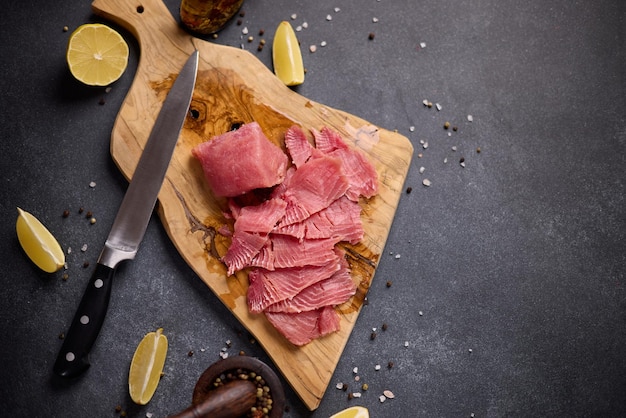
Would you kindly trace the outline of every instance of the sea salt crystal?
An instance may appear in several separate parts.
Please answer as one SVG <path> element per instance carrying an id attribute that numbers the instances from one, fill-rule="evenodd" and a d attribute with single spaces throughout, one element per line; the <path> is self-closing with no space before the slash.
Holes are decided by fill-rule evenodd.
<path id="1" fill-rule="evenodd" d="M 451 147 L 452 151 L 457 151 L 457 146 L 453 146 Z"/>
<path id="2" fill-rule="evenodd" d="M 379 401 L 382 403 L 386 401 L 387 398 L 383 395 L 380 395 L 379 397 Z"/>
<path id="3" fill-rule="evenodd" d="M 427 99 L 425 99 L 421 102 L 425 105 L 423 106 L 428 106 L 429 102 Z"/>
<path id="4" fill-rule="evenodd" d="M 291 19 L 294 20 L 297 18 L 297 13 L 296 15 L 295 13 L 291 15 Z"/>
<path id="5" fill-rule="evenodd" d="M 410 126 L 409 129 L 412 133 L 413 132 L 415 131 L 415 126 Z"/>
<path id="6" fill-rule="evenodd" d="M 334 9 L 335 13 L 341 12 L 340 11 L 341 9 L 339 7 L 335 7 Z"/>
<path id="7" fill-rule="evenodd" d="M 249 31 L 247 27 L 244 27 L 242 30 L 242 34 L 246 35 L 247 33 L 248 35 Z"/>
<path id="8" fill-rule="evenodd" d="M 425 172 L 425 166 L 424 168 L 423 166 L 419 168 L 419 173 L 422 174 Z"/>
<path id="9" fill-rule="evenodd" d="M 373 17 L 372 20 L 373 23 L 378 23 L 379 21 L 379 19 L 377 17 Z"/>
<path id="10" fill-rule="evenodd" d="M 353 373 L 356 373 L 354 374 L 358 373 L 358 367 L 354 367 L 353 369 Z"/>
<path id="11" fill-rule="evenodd" d="M 404 342 L 404 347 L 409 347 L 409 342 L 407 341 Z"/>
<path id="12" fill-rule="evenodd" d="M 355 398 L 359 398 L 363 395 L 359 392 L 355 392 L 351 394 L 353 395 L 352 396 Z"/>
<path id="13" fill-rule="evenodd" d="M 396 254 L 395 257 L 395 259 L 400 259 L 401 257 L 401 255 L 400 254 Z"/>
<path id="14" fill-rule="evenodd" d="M 426 149 L 428 148 L 429 144 L 428 142 L 424 142 L 423 144 L 423 148 Z"/>
<path id="15" fill-rule="evenodd" d="M 438 103 L 435 104 L 435 105 L 438 111 L 441 111 L 442 110 L 442 106 Z"/>
<path id="16" fill-rule="evenodd" d="M 81 246 L 81 251 L 84 252 L 86 252 L 88 247 L 87 244 L 83 244 L 82 248 Z"/>
<path id="17" fill-rule="evenodd" d="M 426 48 L 426 44 L 425 42 L 421 42 L 420 45 L 421 48 Z"/>
<path id="18" fill-rule="evenodd" d="M 326 41 L 322 41 L 320 44 L 321 47 L 324 47 L 328 44 L 327 43 Z"/>
<path id="19" fill-rule="evenodd" d="M 312 53 L 316 52 L 317 48 L 316 45 L 311 45 L 309 48 L 310 52 Z"/>
<path id="20" fill-rule="evenodd" d="M 381 369 L 381 365 L 380 364 L 376 364 L 378 365 L 375 365 L 375 370 L 378 371 Z"/>
<path id="21" fill-rule="evenodd" d="M 431 182 L 430 180 L 426 179 L 425 178 L 422 182 L 424 186 L 429 187 L 430 187 L 432 183 Z"/>
<path id="22" fill-rule="evenodd" d="M 300 32 L 302 30 L 302 26 L 298 25 L 295 29 L 296 32 Z"/>
<path id="23" fill-rule="evenodd" d="M 469 122 L 473 122 L 473 117 L 470 113 L 468 116 L 467 114 L 467 119 Z"/>
<path id="24" fill-rule="evenodd" d="M 96 182 L 93 181 L 89 183 L 89 187 L 91 188 L 95 188 L 96 186 Z"/>
<path id="25" fill-rule="evenodd" d="M 327 22 L 328 21 L 331 21 L 332 19 L 332 17 L 329 13 L 326 17 Z"/>
<path id="26" fill-rule="evenodd" d="M 304 29 L 308 28 L 308 24 L 307 22 L 303 22 L 302 24 L 302 28 L 304 28 Z"/>
<path id="27" fill-rule="evenodd" d="M 343 389 L 344 385 L 344 384 L 340 382 L 341 383 L 337 383 L 336 385 L 336 389 L 341 390 Z"/>
<path id="28" fill-rule="evenodd" d="M 383 394 L 386 398 L 391 399 L 395 398 L 395 395 L 389 390 L 385 390 L 383 393 Z"/>

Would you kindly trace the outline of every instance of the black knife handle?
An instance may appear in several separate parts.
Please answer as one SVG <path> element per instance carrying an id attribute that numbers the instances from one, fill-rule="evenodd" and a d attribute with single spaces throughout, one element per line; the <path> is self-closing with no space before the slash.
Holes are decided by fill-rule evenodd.
<path id="1" fill-rule="evenodd" d="M 114 269 L 98 263 L 85 291 L 69 329 L 65 336 L 63 344 L 54 365 L 54 373 L 62 377 L 72 378 L 78 376 L 90 367 L 88 355 L 100 332 L 108 307 L 111 292 Z"/>

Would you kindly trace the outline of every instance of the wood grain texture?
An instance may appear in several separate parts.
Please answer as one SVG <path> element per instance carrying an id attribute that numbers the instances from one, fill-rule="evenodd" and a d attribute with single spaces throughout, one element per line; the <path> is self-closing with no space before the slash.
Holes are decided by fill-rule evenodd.
<path id="1" fill-rule="evenodd" d="M 141 52 L 137 72 L 116 120 L 111 137 L 111 155 L 126 179 L 130 179 L 164 99 L 185 60 L 196 48 L 200 53 L 199 71 L 192 104 L 159 196 L 159 215 L 171 239 L 183 258 L 261 344 L 285 378 L 310 410 L 318 407 L 353 328 L 372 280 L 393 220 L 413 153 L 413 146 L 404 136 L 373 126 L 363 119 L 309 100 L 283 85 L 268 68 L 247 51 L 215 44 L 195 38 L 182 29 L 161 0 L 143 0 L 140 7 L 126 0 L 95 0 L 92 5 L 95 13 L 124 27 L 138 39 Z M 352 299 L 337 308 L 341 315 L 341 330 L 302 347 L 293 346 L 277 332 L 262 315 L 249 314 L 246 303 L 247 275 L 244 271 L 227 278 L 225 266 L 218 260 L 228 249 L 229 240 L 216 232 L 230 221 L 223 216 L 225 201 L 214 196 L 204 180 L 200 165 L 191 155 L 191 148 L 213 136 L 228 131 L 234 125 L 257 120 L 269 139 L 284 149 L 283 133 L 295 123 L 307 130 L 327 126 L 341 133 L 350 145 L 366 152 L 379 173 L 380 193 L 372 199 L 361 201 L 365 237 L 358 245 L 344 245 L 358 291 Z"/>

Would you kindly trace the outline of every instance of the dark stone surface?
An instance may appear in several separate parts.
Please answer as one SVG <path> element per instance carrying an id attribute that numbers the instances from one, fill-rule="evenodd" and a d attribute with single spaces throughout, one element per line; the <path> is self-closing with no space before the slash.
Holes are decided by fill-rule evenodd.
<path id="1" fill-rule="evenodd" d="M 307 69 L 306 82 L 295 90 L 307 98 L 357 115 L 381 127 L 397 130 L 412 140 L 416 150 L 406 184 L 413 192 L 403 195 L 369 296 L 319 409 L 310 413 L 287 386 L 289 417 L 326 417 L 348 405 L 366 405 L 373 417 L 625 416 L 626 412 L 626 194 L 624 169 L 626 165 L 626 3 L 620 0 L 574 2 L 562 0 L 338 1 L 248 1 L 241 27 L 233 21 L 220 35 L 218 43 L 249 48 L 271 69 L 271 38 L 276 25 L 296 12 L 295 26 L 308 21 L 308 28 L 298 32 Z M 164 417 L 188 407 L 196 380 L 231 339 L 231 356 L 242 350 L 271 364 L 267 356 L 179 256 L 156 216 L 151 222 L 137 259 L 119 268 L 105 325 L 92 353 L 92 368 L 75 383 L 54 380 L 51 368 L 61 343 L 58 337 L 68 327 L 127 185 L 109 156 L 109 137 L 114 119 L 133 78 L 139 53 L 137 44 L 129 33 L 121 31 L 131 46 L 131 65 L 110 92 L 82 86 L 73 80 L 65 66 L 65 48 L 70 32 L 82 23 L 102 20 L 92 15 L 89 1 L 14 1 L 3 11 L 0 140 L 1 177 L 0 190 L 1 227 L 0 247 L 4 276 L 0 293 L 0 409 L 5 416 L 116 417 L 116 404 L 135 417 Z M 143 334 L 162 326 L 171 343 L 164 374 L 153 400 L 145 407 L 134 406 L 128 395 L 127 376 L 131 356 Z M 38 216 L 72 254 L 68 255 L 68 279 L 40 273 L 23 254 L 15 234 L 16 205 Z M 261 53 L 240 34 L 245 25 L 255 37 L 262 28 L 269 43 Z M 347 393 L 334 388 L 337 382 L 349 383 L 351 393 L 367 382 L 369 388 L 360 399 L 347 400 Z M 95 226 L 77 213 L 79 206 L 95 212 Z M 395 399 L 378 402 L 383 389 L 394 391 Z M 449 136 L 442 126 L 447 120 L 459 129 Z M 441 111 L 423 106 L 424 98 L 442 106 Z M 177 15 L 178 1 L 167 0 L 168 8 Z M 430 188 L 422 187 L 423 177 L 433 182 Z M 319 46 L 314 54 L 307 52 L 310 44 Z M 362 380 L 355 383 L 354 366 Z"/>

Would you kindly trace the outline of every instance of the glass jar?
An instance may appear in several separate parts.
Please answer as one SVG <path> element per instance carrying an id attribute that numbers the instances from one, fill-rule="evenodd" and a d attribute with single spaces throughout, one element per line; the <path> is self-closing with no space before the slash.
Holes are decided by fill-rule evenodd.
<path id="1" fill-rule="evenodd" d="M 214 33 L 220 30 L 239 10 L 244 0 L 182 0 L 180 8 L 180 17 L 183 25 L 193 32 L 206 35 Z"/>

